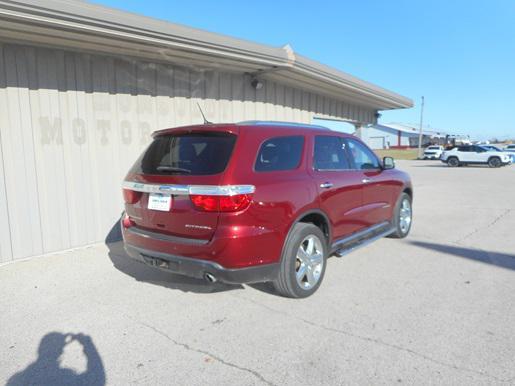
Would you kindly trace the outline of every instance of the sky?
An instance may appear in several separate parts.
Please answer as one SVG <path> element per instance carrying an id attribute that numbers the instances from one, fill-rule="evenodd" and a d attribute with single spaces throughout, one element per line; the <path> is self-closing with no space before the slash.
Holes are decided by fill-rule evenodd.
<path id="1" fill-rule="evenodd" d="M 181 0 L 96 0 L 97 3 L 205 30 L 278 47 L 290 44 L 296 52 L 410 98 L 416 103 L 413 109 L 382 112 L 381 123 L 397 122 L 418 124 L 420 117 L 420 97 L 425 96 L 424 125 L 447 132 L 469 134 L 475 139 L 515 138 L 515 119 L 510 115 L 515 113 L 515 0 L 509 0 L 445 0 L 371 0 L 349 1 L 262 0 L 258 1 L 200 0 L 189 1 Z"/>

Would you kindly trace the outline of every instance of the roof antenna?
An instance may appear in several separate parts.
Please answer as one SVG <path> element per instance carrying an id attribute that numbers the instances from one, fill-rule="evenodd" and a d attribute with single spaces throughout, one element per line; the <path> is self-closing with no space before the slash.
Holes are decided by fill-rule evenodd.
<path id="1" fill-rule="evenodd" d="M 205 116 L 199 103 L 197 101 L 197 105 L 199 109 L 201 114 L 204 121 L 204 124 L 212 124 L 212 122 L 208 121 Z"/>

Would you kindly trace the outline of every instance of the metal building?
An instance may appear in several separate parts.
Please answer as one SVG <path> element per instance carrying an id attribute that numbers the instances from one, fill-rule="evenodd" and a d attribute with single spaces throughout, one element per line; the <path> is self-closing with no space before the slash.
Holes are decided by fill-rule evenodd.
<path id="1" fill-rule="evenodd" d="M 253 119 L 311 122 L 314 117 L 346 120 L 358 126 L 375 122 L 378 110 L 412 107 L 411 100 L 296 54 L 290 47 L 275 48 L 164 22 L 79 1 L 36 0 L 28 1 L 0 1 L 0 262 L 67 249 L 104 240 L 123 209 L 120 184 L 128 168 L 150 140 L 150 133 L 157 129 L 202 122 L 197 105 L 199 101 L 209 120 L 216 122 L 231 122 Z"/>
<path id="2" fill-rule="evenodd" d="M 357 129 L 356 134 L 358 136 L 373 149 L 381 149 L 396 148 L 400 149 L 412 147 L 418 147 L 420 129 L 406 124 L 392 123 L 386 124 L 374 124 L 361 126 Z M 422 142 L 423 146 L 431 144 L 445 144 L 446 133 L 427 129 L 422 129 Z"/>

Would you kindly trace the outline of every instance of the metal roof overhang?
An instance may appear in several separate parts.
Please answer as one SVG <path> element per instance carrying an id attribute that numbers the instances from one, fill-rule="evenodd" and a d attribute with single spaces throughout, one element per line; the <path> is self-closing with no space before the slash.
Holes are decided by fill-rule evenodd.
<path id="1" fill-rule="evenodd" d="M 413 102 L 407 98 L 364 81 L 294 53 L 290 47 L 276 48 L 146 17 L 80 1 L 54 0 L 0 1 L 0 40 L 8 41 L 71 48 L 117 55 L 124 55 L 162 62 L 232 71 L 255 73 L 261 78 L 274 80 L 376 110 L 381 110 L 413 107 Z"/>

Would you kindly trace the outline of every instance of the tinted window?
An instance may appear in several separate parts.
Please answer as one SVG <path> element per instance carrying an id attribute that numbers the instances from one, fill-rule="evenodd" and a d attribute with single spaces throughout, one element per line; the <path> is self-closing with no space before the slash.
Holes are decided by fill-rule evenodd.
<path id="1" fill-rule="evenodd" d="M 289 137 L 278 137 L 270 139 L 263 143 L 259 150 L 255 165 L 255 170 L 260 172 L 269 171 L 273 171 L 290 170 L 295 169 L 299 166 L 301 158 L 304 141 L 304 137 L 300 136 L 291 136 Z"/>
<path id="2" fill-rule="evenodd" d="M 327 136 L 315 136 L 314 161 L 314 166 L 315 170 L 338 170 L 351 169 L 344 149 L 345 145 L 341 137 Z"/>
<path id="3" fill-rule="evenodd" d="M 459 148 L 458 146 L 458 151 L 463 152 L 470 152 L 471 150 L 472 149 L 468 146 L 460 146 Z"/>
<path id="4" fill-rule="evenodd" d="M 348 139 L 348 149 L 350 156 L 353 161 L 355 168 L 363 170 L 368 169 L 377 169 L 381 167 L 377 158 L 373 152 L 360 142 L 354 140 Z"/>
<path id="5" fill-rule="evenodd" d="M 156 137 L 149 147 L 140 158 L 135 163 L 131 172 L 136 173 L 164 175 L 178 174 L 193 175 L 207 175 L 221 173 L 225 169 L 233 149 L 236 138 L 236 136 L 228 133 L 208 132 L 206 133 L 194 133 L 160 136 Z"/>

